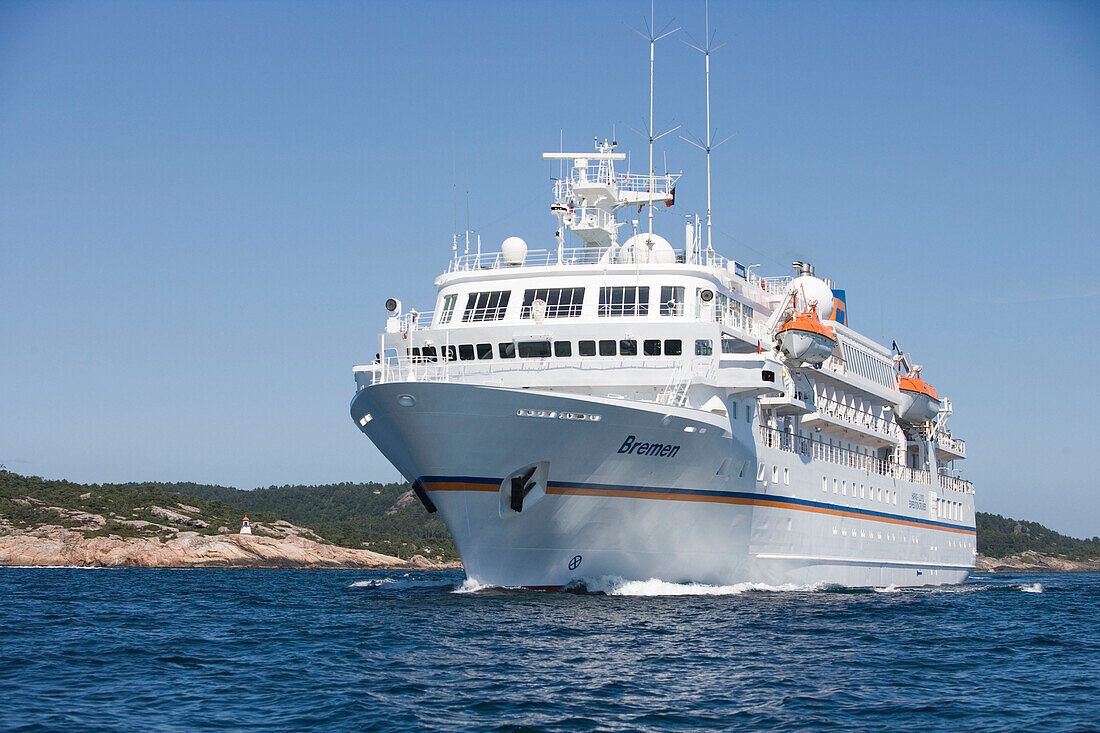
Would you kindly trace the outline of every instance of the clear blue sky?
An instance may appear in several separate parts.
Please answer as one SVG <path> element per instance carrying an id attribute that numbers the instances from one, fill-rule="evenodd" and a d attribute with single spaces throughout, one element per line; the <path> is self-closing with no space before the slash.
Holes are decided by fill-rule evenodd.
<path id="1" fill-rule="evenodd" d="M 536 248 L 552 246 L 547 164 L 538 155 L 559 146 L 587 149 L 593 136 L 615 135 L 643 170 L 644 144 L 628 128 L 646 124 L 648 48 L 627 26 L 640 26 L 649 2 L 557 2 L 508 3 L 6 2 L 0 8 L 0 459 L 15 471 L 78 481 L 185 480 L 240 486 L 397 479 L 395 472 L 350 422 L 351 365 L 372 359 L 388 295 L 431 309 L 434 278 L 449 258 L 457 177 L 460 228 L 465 227 L 465 186 L 470 188 L 470 221 L 489 247 L 516 233 Z M 711 22 L 727 45 L 713 56 L 713 118 L 719 137 L 737 133 L 715 156 L 716 245 L 779 276 L 801 257 L 847 289 L 851 324 L 880 339 L 897 338 L 958 410 L 951 424 L 969 443 L 965 474 L 977 484 L 980 509 L 1039 520 L 1073 535 L 1100 535 L 1096 399 L 1100 223 L 1100 4 L 1008 2 L 715 2 Z M 658 43 L 657 122 L 703 135 L 702 58 L 676 37 Z M 659 149 L 672 170 L 684 170 L 675 209 L 662 213 L 657 228 L 678 243 L 684 214 L 704 209 L 703 155 L 672 134 Z M 700 39 L 703 2 L 659 2 L 657 25 L 671 18 Z"/>

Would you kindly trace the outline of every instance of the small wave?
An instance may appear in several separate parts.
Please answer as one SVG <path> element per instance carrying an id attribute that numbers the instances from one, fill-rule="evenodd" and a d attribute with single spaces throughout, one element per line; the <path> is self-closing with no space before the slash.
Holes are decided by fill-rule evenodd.
<path id="1" fill-rule="evenodd" d="M 900 592 L 900 588 L 897 586 L 892 584 L 885 587 L 875 587 L 873 590 L 878 593 L 896 593 Z"/>
<path id="2" fill-rule="evenodd" d="M 373 588 L 380 587 L 388 583 L 398 582 L 394 579 L 390 578 L 385 578 L 381 579 L 376 579 L 352 582 L 348 587 L 369 587 Z"/>
<path id="3" fill-rule="evenodd" d="M 355 588 L 369 588 L 373 589 L 384 588 L 391 590 L 425 588 L 433 588 L 453 586 L 453 582 L 446 580 L 419 580 L 412 577 L 408 574 L 398 577 L 387 577 L 352 582 L 348 587 Z"/>
<path id="4" fill-rule="evenodd" d="M 1041 583 L 1034 583 L 1032 584 L 1021 585 L 1017 587 L 1023 592 L 1034 593 L 1043 593 L 1044 589 Z"/>

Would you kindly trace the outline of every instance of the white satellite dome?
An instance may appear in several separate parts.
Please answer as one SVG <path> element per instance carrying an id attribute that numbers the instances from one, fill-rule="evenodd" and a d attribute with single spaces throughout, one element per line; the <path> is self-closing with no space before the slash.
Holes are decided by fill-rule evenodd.
<path id="1" fill-rule="evenodd" d="M 503 263 L 511 267 L 524 265 L 527 254 L 527 244 L 523 239 L 517 236 L 510 236 L 503 241 L 501 248 L 501 252 Z"/>
<path id="2" fill-rule="evenodd" d="M 833 297 L 832 289 L 822 280 L 810 275 L 803 275 L 794 279 L 787 287 L 787 293 L 795 293 L 797 301 L 796 307 L 800 310 L 805 310 L 811 306 L 815 307 L 819 318 L 828 319 L 833 312 Z"/>
<path id="3" fill-rule="evenodd" d="M 640 233 L 632 236 L 622 245 L 616 258 L 618 262 L 629 262 L 663 264 L 671 264 L 676 262 L 676 254 L 671 244 L 666 239 L 656 234 Z"/>

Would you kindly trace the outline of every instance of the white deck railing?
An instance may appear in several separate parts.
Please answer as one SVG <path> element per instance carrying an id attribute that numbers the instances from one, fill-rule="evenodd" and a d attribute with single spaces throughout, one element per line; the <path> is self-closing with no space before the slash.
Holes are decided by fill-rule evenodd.
<path id="1" fill-rule="evenodd" d="M 459 361 L 446 358 L 446 347 L 438 347 L 438 355 L 428 360 L 423 357 L 392 356 L 372 366 L 371 385 L 402 381 L 447 382 L 468 382 L 476 384 L 494 378 L 517 373 L 553 373 L 565 369 L 587 372 L 618 372 L 625 369 L 672 373 L 683 361 L 682 357 L 669 356 L 561 357 L 530 358 L 516 357 L 501 359 L 495 350 L 492 359 Z M 656 374 L 645 381 L 663 384 L 668 380 Z"/>
<path id="2" fill-rule="evenodd" d="M 593 247 L 564 248 L 559 261 L 558 249 L 528 250 L 523 264 L 509 264 L 504 261 L 500 252 L 493 252 L 455 255 L 447 269 L 447 273 L 487 270 L 566 265 L 591 265 L 603 263 L 608 249 Z M 750 287 L 759 289 L 771 297 L 784 295 L 787 285 L 794 279 L 789 276 L 761 278 L 746 267 L 715 252 L 703 250 L 689 259 L 685 249 L 675 249 L 676 263 L 704 266 L 723 270 L 730 274 L 745 273 L 744 278 Z M 629 253 L 618 252 L 613 264 L 634 264 Z"/>
<path id="3" fill-rule="evenodd" d="M 965 441 L 955 437 L 949 433 L 945 433 L 936 440 L 940 445 L 949 449 L 963 456 L 966 456 Z"/>
<path id="4" fill-rule="evenodd" d="M 810 458 L 857 469 L 866 473 L 899 479 L 921 484 L 933 484 L 930 471 L 911 468 L 907 466 L 826 443 L 819 439 L 801 436 L 760 425 L 761 438 L 765 446 L 805 456 Z M 936 478 L 940 488 L 973 494 L 973 488 L 971 483 L 960 478 L 940 473 Z"/>
<path id="5" fill-rule="evenodd" d="M 827 397 L 818 395 L 813 399 L 820 413 L 876 432 L 892 440 L 896 440 L 900 438 L 897 425 L 893 421 L 878 417 L 869 412 Z"/>

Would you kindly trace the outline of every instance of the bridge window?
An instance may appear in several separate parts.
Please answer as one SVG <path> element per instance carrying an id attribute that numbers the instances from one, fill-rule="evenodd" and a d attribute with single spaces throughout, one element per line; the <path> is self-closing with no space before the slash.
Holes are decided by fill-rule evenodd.
<path id="1" fill-rule="evenodd" d="M 578 354 L 581 356 L 594 356 L 596 353 L 596 345 L 594 340 L 582 340 L 578 342 Z"/>
<path id="2" fill-rule="evenodd" d="M 684 309 L 684 287 L 674 286 L 661 286 L 660 314 L 663 316 L 679 316 L 683 315 Z"/>
<path id="3" fill-rule="evenodd" d="M 463 322 L 479 322 L 500 320 L 504 318 L 511 291 L 487 291 L 489 292 L 470 293 L 467 302 L 463 317 Z"/>
<path id="4" fill-rule="evenodd" d="M 439 320 L 440 325 L 449 323 L 452 317 L 457 298 L 457 294 L 449 294 L 444 297 Z"/>
<path id="5" fill-rule="evenodd" d="M 622 356 L 637 356 L 637 341 L 632 339 L 624 339 L 619 341 L 619 354 Z"/>
<path id="6" fill-rule="evenodd" d="M 648 316 L 649 292 L 649 286 L 639 286 L 617 287 L 601 287 L 598 312 L 598 316 L 603 317 L 630 316 Z"/>
<path id="7" fill-rule="evenodd" d="M 498 344 L 498 351 L 500 358 L 504 359 L 516 357 L 516 351 L 515 342 L 502 342 Z"/>
<path id="8" fill-rule="evenodd" d="M 521 310 L 521 318 L 527 319 L 539 316 L 539 310 L 543 310 L 543 316 L 547 318 L 576 317 L 580 316 L 584 293 L 584 287 L 569 288 L 527 289 L 524 294 L 524 298 Z M 536 305 L 536 301 L 542 301 L 542 305 Z"/>
<path id="9" fill-rule="evenodd" d="M 474 348 L 472 344 L 462 344 L 458 346 L 459 360 L 474 360 Z"/>
<path id="10" fill-rule="evenodd" d="M 493 358 L 493 352 L 491 344 L 488 343 L 476 344 L 477 356 L 478 360 L 487 360 Z"/>
<path id="11" fill-rule="evenodd" d="M 437 351 L 436 347 L 432 346 L 424 346 L 422 349 L 422 353 L 425 361 L 432 362 L 437 361 Z"/>
<path id="12" fill-rule="evenodd" d="M 656 339 L 643 341 L 643 354 L 649 356 L 657 356 L 661 355 L 661 341 Z"/>
<path id="13" fill-rule="evenodd" d="M 712 341 L 709 339 L 699 339 L 695 341 L 695 354 L 701 356 L 708 356 L 713 354 L 713 348 Z"/>
<path id="14" fill-rule="evenodd" d="M 443 357 L 445 361 L 453 361 L 457 360 L 457 356 L 456 347 L 453 345 L 447 345 L 443 347 Z"/>
<path id="15" fill-rule="evenodd" d="M 518 353 L 521 358 L 546 358 L 551 356 L 551 345 L 549 341 L 523 341 L 518 343 Z"/>
<path id="16" fill-rule="evenodd" d="M 569 341 L 554 341 L 554 355 L 557 357 L 569 357 L 572 355 L 571 342 Z"/>
<path id="17" fill-rule="evenodd" d="M 677 356 L 682 355 L 682 341 L 679 339 L 666 339 L 664 342 L 664 349 L 665 355 L 672 356 Z"/>
<path id="18" fill-rule="evenodd" d="M 599 356 L 616 356 L 616 340 L 599 340 Z"/>

